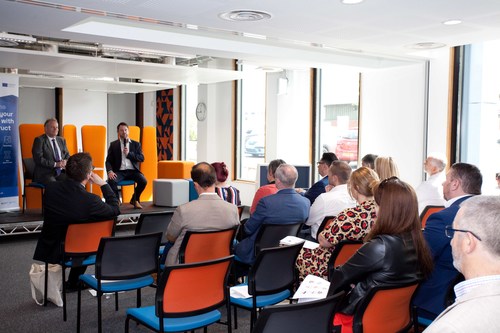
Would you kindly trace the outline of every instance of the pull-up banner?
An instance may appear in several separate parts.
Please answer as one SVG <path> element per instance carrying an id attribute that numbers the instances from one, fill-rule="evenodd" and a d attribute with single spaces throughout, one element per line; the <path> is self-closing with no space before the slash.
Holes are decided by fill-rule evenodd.
<path id="1" fill-rule="evenodd" d="M 0 211 L 10 211 L 19 209 L 18 188 L 18 117 L 17 118 L 18 108 L 19 78 L 15 75 L 4 75 L 0 74 Z"/>

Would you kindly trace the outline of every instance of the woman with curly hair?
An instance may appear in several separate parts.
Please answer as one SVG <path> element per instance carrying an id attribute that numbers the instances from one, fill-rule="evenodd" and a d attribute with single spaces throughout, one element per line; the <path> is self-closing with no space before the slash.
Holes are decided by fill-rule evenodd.
<path id="1" fill-rule="evenodd" d="M 320 246 L 313 250 L 307 248 L 303 248 L 298 256 L 296 264 L 299 271 L 300 280 L 302 280 L 309 274 L 317 275 L 325 279 L 328 277 L 327 265 L 331 255 L 337 243 L 343 240 L 362 240 L 367 235 L 375 221 L 376 216 L 375 209 L 375 203 L 373 197 L 373 188 L 378 183 L 379 179 L 376 173 L 372 170 L 366 167 L 361 167 L 353 171 L 348 182 L 349 192 L 358 204 L 352 208 L 348 208 L 342 211 L 328 223 L 318 235 L 318 241 Z"/>

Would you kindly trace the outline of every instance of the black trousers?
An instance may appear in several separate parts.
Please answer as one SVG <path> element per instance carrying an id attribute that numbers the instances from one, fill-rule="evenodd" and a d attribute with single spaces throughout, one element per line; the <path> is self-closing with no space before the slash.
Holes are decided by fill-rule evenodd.
<path id="1" fill-rule="evenodd" d="M 123 180 L 133 180 L 136 184 L 134 195 L 131 200 L 140 202 L 140 197 L 145 188 L 147 184 L 147 180 L 141 172 L 137 170 L 120 170 L 115 172 L 118 177 L 114 180 L 108 179 L 108 183 L 112 189 L 115 194 L 117 198 L 119 198 L 118 187 L 117 183 Z"/>

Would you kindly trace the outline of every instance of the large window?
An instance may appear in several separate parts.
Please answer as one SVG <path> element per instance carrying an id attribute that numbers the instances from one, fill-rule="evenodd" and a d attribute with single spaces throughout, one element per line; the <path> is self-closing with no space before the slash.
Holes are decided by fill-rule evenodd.
<path id="1" fill-rule="evenodd" d="M 470 163 L 475 165 L 480 169 L 483 176 L 483 184 L 482 193 L 487 194 L 500 194 L 500 187 L 495 179 L 496 173 L 500 173 L 500 107 L 499 103 L 500 89 L 500 44 L 500 40 L 464 46 L 464 73 L 461 117 L 459 117 L 459 153 L 457 157 L 457 161 Z"/>
<path id="2" fill-rule="evenodd" d="M 359 71 L 350 68 L 336 67 L 335 68 L 323 69 L 319 71 L 320 92 L 319 99 L 320 112 L 319 117 L 319 156 L 324 152 L 334 152 L 340 160 L 348 162 L 354 169 L 357 165 L 358 157 L 358 140 L 359 90 Z"/>
<path id="3" fill-rule="evenodd" d="M 266 102 L 266 72 L 250 64 L 239 65 L 239 70 L 244 71 L 244 79 L 239 81 L 237 93 L 238 97 L 237 110 L 238 114 L 237 131 L 237 178 L 242 180 L 255 181 L 256 177 L 256 168 L 259 163 L 264 163 L 265 153 L 265 132 L 266 112 L 265 108 Z"/>

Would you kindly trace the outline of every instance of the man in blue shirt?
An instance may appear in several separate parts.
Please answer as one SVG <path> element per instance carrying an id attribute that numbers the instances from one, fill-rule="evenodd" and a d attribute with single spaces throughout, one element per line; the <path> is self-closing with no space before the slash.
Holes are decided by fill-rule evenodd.
<path id="1" fill-rule="evenodd" d="M 325 187 L 329 184 L 328 177 L 328 171 L 333 161 L 338 160 L 337 156 L 332 152 L 327 152 L 322 155 L 320 160 L 317 164 L 318 172 L 322 178 L 311 186 L 307 191 L 302 193 L 307 199 L 309 199 L 311 205 L 313 204 L 317 197 L 321 194 L 326 192 Z"/>

